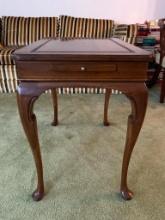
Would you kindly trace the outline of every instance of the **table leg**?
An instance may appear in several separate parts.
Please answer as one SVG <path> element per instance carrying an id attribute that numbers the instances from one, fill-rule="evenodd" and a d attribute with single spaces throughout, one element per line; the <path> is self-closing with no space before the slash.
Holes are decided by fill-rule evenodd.
<path id="1" fill-rule="evenodd" d="M 159 64 L 155 64 L 156 66 L 155 72 L 153 74 L 152 78 L 146 81 L 146 84 L 148 88 L 152 88 L 156 83 L 158 79 L 159 75 L 161 71 L 161 66 Z"/>
<path id="2" fill-rule="evenodd" d="M 123 159 L 121 179 L 121 185 L 120 189 L 122 197 L 126 200 L 131 199 L 133 195 L 132 191 L 128 189 L 127 182 L 127 176 L 129 163 L 131 155 L 142 125 L 144 118 L 146 110 L 148 93 L 146 87 L 143 83 L 108 83 L 109 88 L 117 89 L 121 91 L 126 94 L 126 96 L 130 99 L 132 108 L 132 112 L 128 119 L 128 124 L 126 141 Z M 33 199 L 37 201 L 41 200 L 44 194 L 44 188 L 43 173 L 42 162 L 39 143 L 38 139 L 37 126 L 36 118 L 33 112 L 33 106 L 35 101 L 43 91 L 44 91 L 54 85 L 43 83 L 45 84 L 39 83 L 23 83 L 19 84 L 17 96 L 18 106 L 20 115 L 25 132 L 30 144 L 34 158 L 36 166 L 38 179 L 38 184 L 36 189 L 33 194 Z M 108 106 L 107 103 L 106 101 L 106 106 Z"/>
<path id="3" fill-rule="evenodd" d="M 58 124 L 58 104 L 57 93 L 56 89 L 51 89 L 52 98 L 53 102 L 54 112 L 54 118 L 52 123 L 50 124 L 53 126 L 57 126 Z M 111 93 L 111 89 L 106 89 L 105 97 L 104 110 L 104 119 L 103 123 L 105 126 L 109 126 L 110 123 L 108 121 L 108 111 L 109 101 Z"/>
<path id="4" fill-rule="evenodd" d="M 29 142 L 33 155 L 34 158 L 37 171 L 38 182 L 37 187 L 37 188 L 32 195 L 33 199 L 36 201 L 37 201 L 41 200 L 44 195 L 44 189 L 43 172 L 42 161 L 41 156 L 39 143 L 38 136 L 37 127 L 37 123 L 35 115 L 33 112 L 33 106 L 35 101 L 38 97 L 39 96 L 37 93 L 31 94 L 24 94 L 23 89 L 19 88 L 17 94 L 17 100 L 19 112 L 23 127 Z"/>
<path id="5" fill-rule="evenodd" d="M 109 101 L 111 94 L 112 90 L 111 92 L 111 89 L 106 89 L 105 95 L 104 110 L 104 121 L 103 122 L 104 126 L 109 126 L 110 124 L 108 120 L 108 111 Z"/>
<path id="6" fill-rule="evenodd" d="M 54 118 L 52 123 L 50 124 L 53 126 L 57 126 L 58 124 L 58 106 L 57 93 L 56 89 L 51 89 L 52 98 L 53 100 L 54 114 Z"/>
<path id="7" fill-rule="evenodd" d="M 161 87 L 160 98 L 160 103 L 163 103 L 164 102 L 165 92 L 165 71 L 163 71 L 163 78 L 161 83 Z"/>
<path id="8" fill-rule="evenodd" d="M 126 141 L 123 159 L 122 169 L 121 182 L 121 189 L 120 187 L 122 197 L 126 200 L 128 200 L 132 199 L 133 195 L 132 191 L 128 189 L 127 182 L 127 175 L 129 163 L 131 155 L 132 152 L 138 136 L 143 122 L 146 110 L 147 104 L 148 93 L 146 88 L 144 84 L 144 86 L 140 85 L 138 89 L 138 87 L 136 88 L 135 86 L 135 91 L 133 91 L 129 93 L 125 92 L 126 96 L 130 99 L 132 108 L 132 112 L 130 116 L 129 114 L 128 121 L 128 123 Z"/>

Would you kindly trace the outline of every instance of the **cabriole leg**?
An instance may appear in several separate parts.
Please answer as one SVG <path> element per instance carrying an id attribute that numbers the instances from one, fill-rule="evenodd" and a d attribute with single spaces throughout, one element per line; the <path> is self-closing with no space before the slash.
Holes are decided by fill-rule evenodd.
<path id="1" fill-rule="evenodd" d="M 129 93 L 126 92 L 126 96 L 130 99 L 132 108 L 132 112 L 130 116 L 129 114 L 128 121 L 128 123 L 126 141 L 123 159 L 122 169 L 121 180 L 121 189 L 120 187 L 122 197 L 126 200 L 128 200 L 132 199 L 133 195 L 132 191 L 128 189 L 127 182 L 127 175 L 129 163 L 131 155 L 132 152 L 137 139 L 143 122 L 146 110 L 147 104 L 147 100 L 148 94 L 145 85 L 139 85 L 139 89 L 138 86 L 136 88 L 138 92 L 137 94 L 136 90 L 134 93 L 133 91 Z"/>
<path id="2" fill-rule="evenodd" d="M 19 112 L 23 127 L 30 145 L 33 155 L 34 158 L 37 171 L 37 175 L 38 179 L 37 187 L 32 196 L 35 201 L 38 201 L 42 199 L 44 195 L 44 190 L 43 171 L 42 162 L 39 143 L 38 137 L 37 124 L 35 113 L 34 115 L 33 110 L 33 106 L 36 99 L 38 98 L 39 94 L 38 94 L 34 92 L 34 94 L 24 94 L 24 90 L 18 87 L 17 98 Z"/>

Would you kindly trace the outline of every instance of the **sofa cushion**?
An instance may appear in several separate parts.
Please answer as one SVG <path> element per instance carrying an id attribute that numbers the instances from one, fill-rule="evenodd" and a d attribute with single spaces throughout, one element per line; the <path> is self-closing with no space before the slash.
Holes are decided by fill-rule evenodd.
<path id="1" fill-rule="evenodd" d="M 2 18 L 2 35 L 3 45 L 6 46 L 7 46 L 26 45 L 27 43 L 28 34 L 27 31 L 27 19 L 23 17 L 15 17 L 9 16 L 5 16 L 3 17 Z"/>
<path id="2" fill-rule="evenodd" d="M 15 63 L 12 56 L 10 55 L 15 51 L 16 47 L 1 47 L 0 50 L 0 65 L 7 65 L 5 64 L 10 65 L 15 64 Z"/>
<path id="3" fill-rule="evenodd" d="M 3 17 L 2 18 L 2 26 L 3 44 L 6 46 L 22 46 L 27 45 L 33 42 L 43 38 L 52 37 L 57 37 L 58 35 L 58 18 L 56 17 L 21 17 L 5 16 Z"/>
<path id="4" fill-rule="evenodd" d="M 34 18 L 30 17 L 32 18 L 28 18 L 29 22 L 29 27 L 28 44 L 38 40 L 41 39 L 46 38 L 50 38 L 48 37 L 54 38 L 58 37 L 58 17 L 42 17 Z"/>
<path id="5" fill-rule="evenodd" d="M 114 22 L 113 20 L 97 19 L 87 18 L 80 18 L 62 15 L 60 17 L 60 34 L 59 32 L 60 38 L 107 38 L 111 37 L 112 33 L 113 26 Z"/>

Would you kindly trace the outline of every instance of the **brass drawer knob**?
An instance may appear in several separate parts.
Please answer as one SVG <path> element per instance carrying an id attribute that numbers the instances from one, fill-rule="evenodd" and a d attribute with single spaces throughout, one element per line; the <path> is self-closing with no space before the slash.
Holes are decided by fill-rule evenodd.
<path id="1" fill-rule="evenodd" d="M 81 69 L 81 71 L 85 71 L 85 67 L 82 66 Z"/>

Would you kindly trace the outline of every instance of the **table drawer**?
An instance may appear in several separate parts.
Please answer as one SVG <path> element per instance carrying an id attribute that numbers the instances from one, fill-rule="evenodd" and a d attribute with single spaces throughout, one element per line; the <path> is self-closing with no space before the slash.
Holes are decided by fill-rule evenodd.
<path id="1" fill-rule="evenodd" d="M 15 64 L 17 65 L 18 78 L 21 79 L 51 79 L 55 79 L 59 80 L 60 79 L 69 79 L 70 77 L 75 79 L 80 77 L 81 79 L 87 77 L 88 79 L 91 75 L 91 78 L 97 78 L 99 75 L 99 79 L 101 73 L 105 73 L 116 72 L 117 70 L 117 65 L 116 63 L 104 62 L 56 62 L 50 62 L 46 61 L 46 62 L 31 61 L 27 62 L 23 61 L 19 61 Z"/>
<path id="2" fill-rule="evenodd" d="M 59 72 L 81 72 L 79 71 L 86 72 L 84 71 L 89 72 L 93 71 L 96 72 L 100 72 L 100 71 L 104 72 L 109 71 L 107 72 L 116 71 L 116 64 L 112 64 L 107 62 L 97 63 L 99 62 L 72 62 L 74 63 L 68 62 L 63 63 L 61 62 L 53 62 L 55 63 L 51 63 L 50 65 L 53 70 Z"/>
<path id="3" fill-rule="evenodd" d="M 123 80 L 127 81 L 128 80 L 137 81 L 146 79 L 146 73 L 147 67 L 146 63 L 136 62 L 117 62 L 119 63 L 113 62 L 64 62 L 32 61 L 16 61 L 18 79 L 23 80 L 45 80 L 50 81 L 54 80 L 57 81 L 61 80 L 64 81 L 75 80 L 79 81 L 80 80 L 84 81 L 89 80 L 93 81 L 102 80 L 111 80 L 116 81 Z"/>

